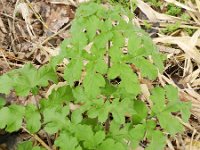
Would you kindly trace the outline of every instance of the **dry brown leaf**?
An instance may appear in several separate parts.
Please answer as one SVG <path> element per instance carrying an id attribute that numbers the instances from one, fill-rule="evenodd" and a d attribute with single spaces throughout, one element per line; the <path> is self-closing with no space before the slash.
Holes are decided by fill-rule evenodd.
<path id="1" fill-rule="evenodd" d="M 200 84 L 200 79 L 199 78 L 195 80 L 191 85 L 193 87 L 197 87 L 198 86 L 199 88 Z"/>
<path id="2" fill-rule="evenodd" d="M 158 18 L 156 17 L 155 12 L 147 3 L 145 3 L 141 0 L 137 0 L 137 3 L 136 3 L 138 7 L 138 9 L 139 7 L 141 11 L 146 15 L 149 20 L 153 22 L 157 21 Z"/>
<path id="3" fill-rule="evenodd" d="M 64 82 L 60 82 L 56 84 L 51 85 L 45 95 L 45 98 L 48 98 L 50 94 L 51 94 L 53 90 L 56 90 L 61 87 L 66 86 L 67 82 L 66 81 Z"/>
<path id="4" fill-rule="evenodd" d="M 200 1 L 199 0 L 195 0 L 199 13 L 200 11 Z"/>
<path id="5" fill-rule="evenodd" d="M 185 141 L 185 147 L 186 145 L 185 150 L 199 150 L 200 148 L 200 141 L 191 140 L 193 141 L 190 140 L 192 139 L 186 138 Z"/>
<path id="6" fill-rule="evenodd" d="M 188 38 L 187 36 L 187 38 L 183 37 L 171 37 L 173 36 L 163 37 L 155 38 L 154 41 L 155 43 L 159 43 L 160 41 L 160 43 L 169 44 L 175 44 L 179 46 L 185 53 L 187 55 L 192 58 L 193 58 L 196 63 L 200 64 L 200 54 L 196 47 L 194 46 L 196 46 L 198 42 L 198 38 L 200 34 L 200 32 L 198 29 L 193 36 L 193 37 Z"/>
<path id="7" fill-rule="evenodd" d="M 6 36 L 6 34 L 4 34 L 0 29 L 0 48 L 3 48 L 3 44 Z"/>
<path id="8" fill-rule="evenodd" d="M 196 99 L 198 99 L 196 100 L 200 102 L 200 94 L 195 91 L 193 90 L 195 89 L 189 88 L 185 89 L 184 89 L 187 93 Z"/>
<path id="9" fill-rule="evenodd" d="M 69 18 L 68 9 L 70 9 L 69 6 L 62 5 L 60 6 L 59 6 L 55 9 L 57 10 L 54 10 L 52 9 L 50 14 L 47 19 L 46 23 L 48 27 L 48 29 L 49 29 L 55 33 L 66 24 L 69 22 Z"/>
<path id="10" fill-rule="evenodd" d="M 49 53 L 51 57 L 52 56 L 57 56 L 58 55 L 60 51 L 60 47 L 54 48 L 49 47 L 45 46 L 42 46 L 42 49 Z"/>
<path id="11" fill-rule="evenodd" d="M 75 1 L 71 0 L 51 0 L 50 3 L 55 4 L 59 4 L 72 5 L 77 6 Z"/>
<path id="12" fill-rule="evenodd" d="M 199 22 L 200 18 L 200 14 L 197 10 L 197 12 L 191 12 L 189 11 L 187 12 L 198 25 L 200 24 L 200 20 Z M 192 8 L 196 8 L 195 9 L 197 8 L 198 10 L 197 5 L 198 7 L 197 3 L 195 4 L 189 0 L 184 2 L 186 3 L 186 4 Z M 198 0 L 198 1 L 199 1 L 200 0 Z"/>
<path id="13" fill-rule="evenodd" d="M 188 83 L 192 83 L 196 82 L 196 80 L 198 77 L 200 73 L 200 69 L 196 69 L 198 70 L 192 71 L 192 73 L 188 75 L 188 76 L 183 79 L 183 82 Z"/>
<path id="14" fill-rule="evenodd" d="M 146 101 L 147 100 L 149 103 L 151 107 L 153 104 L 149 97 L 150 97 L 150 94 L 148 86 L 145 84 L 140 84 L 142 95 Z"/>
<path id="15" fill-rule="evenodd" d="M 167 54 L 172 55 L 175 56 L 173 55 L 178 54 L 182 51 L 180 49 L 169 47 L 161 45 L 157 45 L 158 48 L 160 52 L 169 53 Z M 169 58 L 169 57 L 168 56 L 168 58 Z"/>
<path id="16" fill-rule="evenodd" d="M 192 48 L 196 46 L 198 42 L 200 35 L 200 29 L 198 29 L 193 35 L 190 40 L 190 45 L 191 43 Z"/>
<path id="17" fill-rule="evenodd" d="M 183 77 L 187 76 L 187 75 L 192 73 L 193 69 L 193 65 L 190 57 L 186 56 L 185 57 L 184 68 L 183 73 Z"/>
<path id="18" fill-rule="evenodd" d="M 180 18 L 164 14 L 159 13 L 154 10 L 146 3 L 141 0 L 137 0 L 137 3 L 136 3 L 138 7 L 138 9 L 139 7 L 141 11 L 146 15 L 149 20 L 149 21 L 154 22 L 158 21 L 158 20 L 173 21 L 180 20 Z"/>
<path id="19" fill-rule="evenodd" d="M 32 27 L 31 24 L 30 18 L 31 14 L 28 6 L 26 3 L 19 3 L 16 7 L 14 14 L 15 16 L 17 12 L 18 13 L 22 13 L 21 14 L 26 23 L 27 29 L 28 32 L 31 38 L 33 39 L 35 35 Z"/>
<path id="20" fill-rule="evenodd" d="M 79 4 L 82 3 L 90 1 L 91 0 L 77 0 L 77 1 Z"/>
<path id="21" fill-rule="evenodd" d="M 3 22 L 1 18 L 0 19 L 0 29 L 1 29 L 3 33 L 7 33 L 7 31 Z"/>

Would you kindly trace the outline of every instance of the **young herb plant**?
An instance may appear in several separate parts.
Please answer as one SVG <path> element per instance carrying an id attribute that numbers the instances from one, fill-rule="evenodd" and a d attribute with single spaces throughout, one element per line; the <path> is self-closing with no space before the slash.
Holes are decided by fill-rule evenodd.
<path id="1" fill-rule="evenodd" d="M 167 136 L 172 136 L 179 132 L 183 132 L 183 126 L 173 114 L 178 113 L 183 120 L 187 121 L 190 114 L 189 112 L 190 104 L 179 101 L 177 89 L 170 85 L 162 87 L 156 87 L 152 89 L 149 104 L 139 99 L 141 94 L 140 79 L 145 78 L 151 80 L 156 80 L 159 71 L 162 72 L 165 56 L 159 53 L 146 33 L 140 29 L 133 26 L 131 21 L 127 22 L 122 18 L 126 14 L 121 7 L 108 7 L 93 3 L 83 4 L 78 8 L 70 30 L 71 38 L 64 40 L 61 46 L 61 50 L 60 54 L 52 59 L 49 64 L 37 69 L 30 64 L 25 65 L 23 68 L 11 71 L 0 77 L 0 93 L 8 94 L 11 90 L 15 90 L 16 94 L 20 96 L 27 96 L 31 91 L 35 96 L 42 87 L 47 87 L 51 81 L 57 84 L 58 80 L 55 67 L 65 59 L 69 62 L 66 66 L 64 72 L 64 79 L 67 84 L 52 91 L 48 98 L 40 100 L 39 108 L 32 104 L 25 106 L 16 105 L 4 106 L 5 103 L 1 103 L 0 116 L 0 128 L 10 132 L 18 131 L 22 126 L 22 122 L 30 133 L 37 134 L 41 129 L 51 135 L 55 135 L 53 146 L 63 150 L 109 150 L 113 149 L 122 150 L 135 149 L 143 142 L 147 143 L 145 146 L 147 150 L 162 150 L 165 146 Z M 33 147 L 31 142 L 21 143 L 18 148 L 21 149 L 26 146 L 30 149 L 43 149 L 39 147 Z"/>

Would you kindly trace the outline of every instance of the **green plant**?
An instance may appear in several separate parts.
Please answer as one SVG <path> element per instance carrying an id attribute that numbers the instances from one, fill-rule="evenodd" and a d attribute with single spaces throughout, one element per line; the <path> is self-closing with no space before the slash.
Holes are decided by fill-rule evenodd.
<path id="1" fill-rule="evenodd" d="M 164 3 L 162 1 L 156 0 L 145 0 L 143 1 L 147 2 L 152 6 L 156 7 L 157 8 L 162 7 L 160 6 Z"/>
<path id="2" fill-rule="evenodd" d="M 191 36 L 195 33 L 196 30 L 194 29 L 184 28 L 184 31 L 187 32 L 188 35 Z"/>
<path id="3" fill-rule="evenodd" d="M 143 141 L 147 142 L 146 150 L 160 150 L 164 148 L 166 139 L 168 134 L 173 136 L 178 132 L 183 131 L 183 126 L 172 113 L 179 113 L 183 120 L 187 121 L 190 114 L 189 112 L 190 104 L 179 101 L 177 89 L 170 85 L 163 87 L 156 87 L 152 89 L 150 97 L 152 104 L 149 106 L 143 101 L 138 98 L 141 93 L 139 78 L 145 78 L 153 80 L 157 79 L 158 70 L 162 72 L 165 56 L 159 53 L 146 33 L 140 29 L 133 26 L 131 22 L 126 22 L 121 16 L 127 13 L 120 7 L 114 7 L 106 8 L 95 3 L 88 3 L 82 5 L 78 8 L 70 30 L 71 38 L 64 40 L 61 46 L 61 53 L 50 61 L 50 63 L 38 69 L 29 64 L 20 69 L 14 70 L 0 77 L 0 93 L 4 93 L 8 94 L 11 90 L 15 90 L 17 95 L 22 96 L 27 96 L 30 91 L 35 95 L 39 92 L 41 87 L 47 87 L 51 82 L 58 83 L 56 71 L 56 66 L 63 61 L 64 58 L 69 61 L 64 70 L 64 79 L 67 84 L 52 91 L 49 97 L 41 100 L 38 107 L 32 104 L 25 106 L 21 106 L 13 104 L 9 106 L 5 106 L 0 109 L 0 129 L 5 128 L 6 131 L 12 132 L 20 129 L 24 121 L 25 127 L 30 133 L 36 133 L 42 130 L 49 134 L 55 140 L 54 145 L 62 150 L 79 150 L 84 149 L 107 150 L 115 149 L 120 150 L 135 149 Z M 40 149 L 36 147 L 31 148 L 32 144 L 31 142 L 20 144 L 21 149 L 25 146 L 30 147 L 27 149 Z"/>
<path id="4" fill-rule="evenodd" d="M 120 5 L 118 6 L 125 8 L 123 9 L 129 10 L 130 8 L 131 12 L 135 12 L 133 11 L 137 8 L 136 1 L 137 0 L 93 0 L 94 2 L 101 3 L 106 3 L 106 2 L 111 4 L 114 5 Z"/>
<path id="5" fill-rule="evenodd" d="M 181 19 L 185 21 L 189 21 L 191 18 L 187 13 L 183 13 L 181 16 Z"/>
<path id="6" fill-rule="evenodd" d="M 178 28 L 179 30 L 180 24 L 181 26 L 180 22 L 176 22 L 175 24 L 170 24 L 166 26 L 162 31 L 161 29 L 161 32 L 166 34 L 167 33 L 171 33 L 177 30 Z"/>
<path id="7" fill-rule="evenodd" d="M 151 24 L 145 20 L 143 22 L 145 30 L 146 28 L 147 30 L 152 28 L 152 24 Z"/>
<path id="8" fill-rule="evenodd" d="M 180 15 L 182 13 L 181 8 L 176 6 L 177 5 L 172 4 L 168 4 L 167 9 L 166 15 L 167 14 L 174 16 Z"/>

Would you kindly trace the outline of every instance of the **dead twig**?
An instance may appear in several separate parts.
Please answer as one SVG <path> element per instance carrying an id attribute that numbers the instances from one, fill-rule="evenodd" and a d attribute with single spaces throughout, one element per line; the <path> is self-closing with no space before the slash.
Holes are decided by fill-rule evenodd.
<path id="1" fill-rule="evenodd" d="M 22 127 L 23 130 L 29 134 L 37 141 L 45 148 L 48 150 L 54 150 L 50 148 L 38 135 L 30 133 L 25 127 Z"/>

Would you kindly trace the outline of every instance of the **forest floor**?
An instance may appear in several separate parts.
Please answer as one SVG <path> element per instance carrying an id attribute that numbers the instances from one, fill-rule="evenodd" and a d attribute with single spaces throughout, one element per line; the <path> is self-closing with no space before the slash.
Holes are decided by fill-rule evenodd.
<path id="1" fill-rule="evenodd" d="M 200 149 L 200 50 L 200 0 L 194 0 L 178 1 L 172 0 L 135 0 L 137 1 L 136 5 L 132 5 L 128 2 L 119 2 L 116 0 L 111 0 L 113 4 L 120 3 L 131 10 L 135 15 L 133 22 L 135 25 L 142 28 L 149 33 L 160 52 L 161 52 L 167 55 L 167 59 L 165 63 L 165 70 L 156 81 L 156 83 L 161 85 L 172 84 L 179 89 L 179 96 L 182 101 L 191 101 L 192 103 L 191 115 L 189 123 L 185 123 L 185 133 L 177 135 L 174 141 L 168 141 L 168 147 L 171 149 L 179 149 L 183 145 L 190 150 Z M 71 0 L 26 0 L 22 1 L 18 0 L 0 0 L 0 75 L 1 75 L 13 69 L 23 66 L 25 63 L 30 62 L 36 66 L 41 66 L 47 63 L 51 57 L 56 55 L 61 50 L 59 46 L 63 39 L 70 37 L 69 30 L 71 21 L 73 20 L 78 2 Z M 33 98 L 30 96 L 26 98 L 16 97 L 12 92 L 7 98 L 10 103 L 25 104 L 33 102 Z"/>

